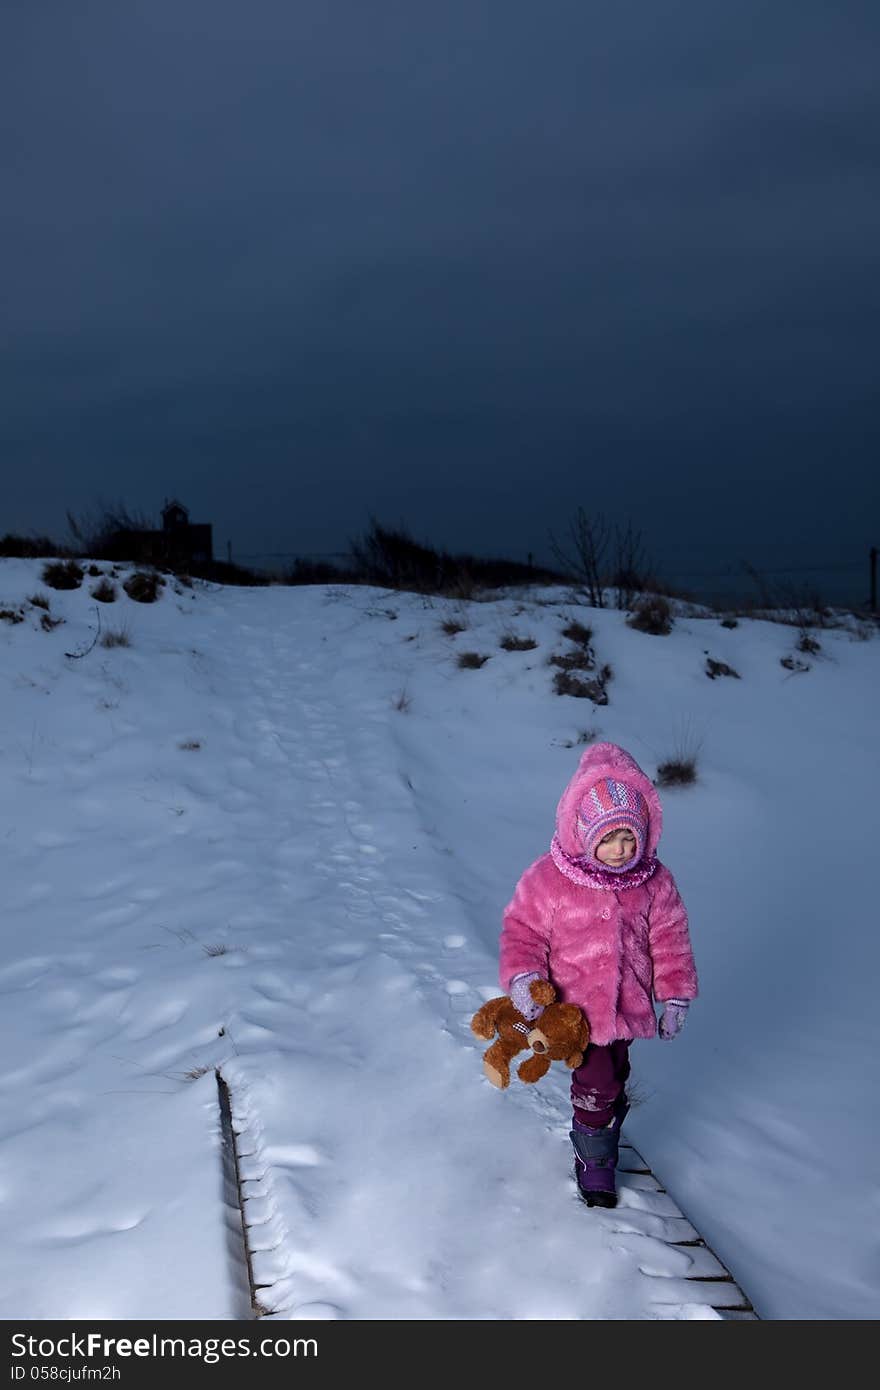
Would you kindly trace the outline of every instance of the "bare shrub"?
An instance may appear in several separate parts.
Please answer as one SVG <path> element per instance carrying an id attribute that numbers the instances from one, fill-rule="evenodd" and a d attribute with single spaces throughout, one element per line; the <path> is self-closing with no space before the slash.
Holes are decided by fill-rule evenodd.
<path id="1" fill-rule="evenodd" d="M 41 575 L 42 582 L 48 586 L 60 590 L 73 590 L 79 588 L 84 577 L 84 572 L 78 563 L 74 560 L 56 561 L 45 566 Z"/>
<path id="2" fill-rule="evenodd" d="M 4 621 L 12 625 L 21 623 L 24 619 L 24 614 L 22 609 L 0 609 L 0 621 Z"/>
<path id="3" fill-rule="evenodd" d="M 834 617 L 832 610 L 825 604 L 817 590 L 808 585 L 799 585 L 789 582 L 772 583 L 754 567 L 744 562 L 742 567 L 756 585 L 760 598 L 761 616 L 768 620 L 798 627 L 803 631 L 816 626 L 824 629 Z"/>
<path id="4" fill-rule="evenodd" d="M 96 513 L 77 515 L 68 510 L 66 516 L 70 534 L 79 553 L 94 559 L 115 560 L 136 560 L 148 557 L 143 552 L 150 543 L 151 522 L 144 514 L 131 512 L 124 503 L 109 504 L 100 501 Z"/>
<path id="5" fill-rule="evenodd" d="M 458 658 L 457 665 L 463 669 L 479 669 L 491 658 L 487 655 L 482 655 L 476 652 L 462 652 Z"/>
<path id="6" fill-rule="evenodd" d="M 110 603 L 115 601 L 117 597 L 117 593 L 115 585 L 108 578 L 103 578 L 99 584 L 91 591 L 92 597 L 104 603 Z"/>
<path id="7" fill-rule="evenodd" d="M 632 616 L 627 619 L 627 625 L 635 630 L 652 635 L 667 635 L 672 631 L 673 621 L 671 606 L 665 596 L 653 595 L 643 599 L 638 603 Z"/>
<path id="8" fill-rule="evenodd" d="M 808 631 L 802 631 L 795 648 L 800 652 L 806 654 L 818 654 L 821 650 L 821 645 L 819 641 L 811 636 Z"/>
<path id="9" fill-rule="evenodd" d="M 45 595 L 37 594 L 30 597 L 28 601 L 34 606 L 44 609 L 48 611 L 50 606 L 49 600 Z"/>
<path id="10" fill-rule="evenodd" d="M 535 639 L 528 637 L 521 637 L 509 632 L 502 634 L 499 645 L 506 651 L 523 651 L 535 649 L 538 645 Z"/>
<path id="11" fill-rule="evenodd" d="M 433 592 L 439 591 L 442 580 L 442 557 L 432 547 L 418 543 L 403 527 L 386 527 L 371 517 L 370 530 L 360 539 L 349 543 L 355 577 L 364 582 L 389 588 Z"/>
<path id="12" fill-rule="evenodd" d="M 455 619 L 447 619 L 441 625 L 441 629 L 447 636 L 454 636 L 466 630 L 467 624 Z"/>
<path id="13" fill-rule="evenodd" d="M 160 588 L 165 585 L 165 580 L 155 571 L 148 571 L 138 570 L 123 582 L 123 587 L 125 591 L 132 600 L 143 603 L 156 602 Z"/>
<path id="14" fill-rule="evenodd" d="M 293 586 L 301 585 L 332 584 L 351 581 L 351 570 L 325 561 L 312 561 L 299 557 L 282 575 L 282 583 Z"/>
<path id="15" fill-rule="evenodd" d="M 131 643 L 130 636 L 126 628 L 114 629 L 110 628 L 100 637 L 100 643 L 104 648 L 125 647 L 130 647 Z"/>
<path id="16" fill-rule="evenodd" d="M 465 601 L 479 598 L 481 590 L 546 581 L 557 582 L 561 576 L 515 560 L 450 553 L 416 541 L 403 526 L 388 527 L 371 517 L 370 530 L 360 539 L 349 542 L 350 564 L 345 577 L 352 581 L 425 594 L 438 594 Z"/>
<path id="17" fill-rule="evenodd" d="M 40 558 L 64 556 L 69 553 L 65 548 L 60 546 L 49 538 L 36 536 L 24 537 L 7 532 L 0 540 L 0 556 L 11 558 Z"/>

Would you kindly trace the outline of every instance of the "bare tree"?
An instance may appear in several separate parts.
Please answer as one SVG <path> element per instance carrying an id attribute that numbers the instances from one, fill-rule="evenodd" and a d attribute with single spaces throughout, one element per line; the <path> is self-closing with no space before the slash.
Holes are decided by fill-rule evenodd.
<path id="1" fill-rule="evenodd" d="M 555 558 L 569 579 L 584 589 L 590 606 L 601 608 L 605 606 L 602 569 L 610 535 L 608 522 L 602 514 L 589 515 L 579 506 L 574 520 L 570 524 L 567 546 L 563 547 L 551 533 L 550 538 L 551 548 Z"/>
<path id="2" fill-rule="evenodd" d="M 758 589 L 760 605 L 766 609 L 771 609 L 777 606 L 776 598 L 769 583 L 759 570 L 749 562 L 744 560 L 740 562 L 743 570 L 752 580 Z"/>
<path id="3" fill-rule="evenodd" d="M 94 558 L 116 558 L 114 540 L 118 533 L 126 531 L 137 532 L 151 529 L 149 521 L 140 513 L 131 513 L 124 503 L 109 504 L 101 500 L 95 514 L 74 515 L 68 508 L 66 515 L 69 531 L 79 554 Z"/>
<path id="4" fill-rule="evenodd" d="M 623 531 L 618 525 L 615 529 L 615 542 L 616 556 L 613 583 L 616 588 L 616 605 L 619 610 L 626 610 L 631 608 L 637 594 L 644 591 L 648 584 L 647 557 L 645 553 L 641 531 L 634 531 L 631 520 Z"/>
<path id="5" fill-rule="evenodd" d="M 754 582 L 759 591 L 761 604 L 764 609 L 787 613 L 791 622 L 806 633 L 811 626 L 825 626 L 830 614 L 819 592 L 807 585 L 799 585 L 789 580 L 777 581 L 771 584 L 757 568 L 746 562 L 742 562 L 743 568 Z"/>

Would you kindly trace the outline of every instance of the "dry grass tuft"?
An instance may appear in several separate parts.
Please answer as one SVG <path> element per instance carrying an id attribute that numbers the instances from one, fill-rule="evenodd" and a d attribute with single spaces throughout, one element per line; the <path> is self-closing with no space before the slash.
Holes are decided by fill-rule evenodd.
<path id="1" fill-rule="evenodd" d="M 143 603 L 156 602 L 160 588 L 164 585 L 165 581 L 157 572 L 138 570 L 124 582 L 123 587 L 125 591 L 132 600 Z"/>
<path id="2" fill-rule="evenodd" d="M 464 652 L 459 655 L 457 662 L 458 667 L 464 669 L 479 669 L 491 658 L 487 655 L 482 655 L 476 652 Z"/>
<path id="3" fill-rule="evenodd" d="M 576 620 L 572 620 L 566 627 L 562 629 L 562 635 L 572 641 L 586 647 L 591 643 L 593 635 L 592 629 L 588 627 Z"/>
<path id="4" fill-rule="evenodd" d="M 715 679 L 720 676 L 732 677 L 737 679 L 741 679 L 738 672 L 725 663 L 714 660 L 707 654 L 706 667 L 706 674 L 711 679 Z"/>
<path id="5" fill-rule="evenodd" d="M 680 758 L 675 758 L 660 764 L 657 771 L 656 785 L 660 787 L 667 787 L 691 785 L 697 781 L 697 761 L 695 756 Z"/>
<path id="6" fill-rule="evenodd" d="M 564 671 L 585 671 L 594 670 L 595 660 L 592 650 L 587 648 L 582 648 L 566 653 L 553 653 L 547 659 L 547 664 L 555 666 Z"/>
<path id="7" fill-rule="evenodd" d="M 511 632 L 505 632 L 502 636 L 499 644 L 502 649 L 508 651 L 523 651 L 535 649 L 538 645 L 536 640 L 530 637 L 520 637 Z"/>
<path id="8" fill-rule="evenodd" d="M 575 675 L 569 670 L 558 670 L 554 678 L 554 687 L 556 694 L 589 699 L 597 706 L 603 706 L 608 704 L 607 684 L 613 676 L 612 668 L 606 664 L 595 678 L 587 680 Z"/>
<path id="9" fill-rule="evenodd" d="M 653 635 L 667 635 L 672 631 L 673 623 L 672 609 L 667 599 L 661 596 L 651 596 L 639 601 L 632 616 L 627 619 L 627 624 L 635 630 Z"/>
<path id="10" fill-rule="evenodd" d="M 65 561 L 55 561 L 44 566 L 41 576 L 41 581 L 48 586 L 60 590 L 71 590 L 79 588 L 84 577 L 84 571 L 76 561 L 71 560 Z"/>
<path id="11" fill-rule="evenodd" d="M 117 597 L 117 592 L 116 587 L 108 578 L 102 578 L 101 582 L 91 591 L 91 596 L 101 602 L 108 603 L 114 602 Z"/>

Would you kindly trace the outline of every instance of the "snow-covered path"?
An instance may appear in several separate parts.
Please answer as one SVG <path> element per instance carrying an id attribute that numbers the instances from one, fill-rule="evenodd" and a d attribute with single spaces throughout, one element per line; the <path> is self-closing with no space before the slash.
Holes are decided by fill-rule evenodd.
<path id="1" fill-rule="evenodd" d="M 65 664 L 73 633 L 87 634 L 86 595 L 52 595 L 69 620 L 58 634 L 19 632 L 9 698 L 16 749 L 4 818 L 6 881 L 0 1193 L 6 1272 L 0 1309 L 5 1317 L 232 1317 L 246 1315 L 246 1292 L 235 1256 L 235 1215 L 222 1205 L 215 1066 L 230 1085 L 241 1140 L 255 1272 L 264 1306 L 282 1318 L 600 1318 L 715 1317 L 683 1280 L 693 1256 L 663 1240 L 687 1235 L 665 1199 L 630 1177 L 617 1213 L 587 1212 L 577 1201 L 568 1172 L 565 1075 L 500 1095 L 483 1082 L 468 1017 L 495 992 L 495 958 L 455 882 L 448 854 L 426 825 L 393 724 L 391 670 L 361 605 L 324 607 L 325 622 L 315 622 L 315 595 L 274 589 L 199 595 L 195 618 L 184 594 L 139 612 L 134 646 Z"/>
<path id="2" fill-rule="evenodd" d="M 375 639 L 357 613 L 327 641 L 315 644 L 313 623 L 295 623 L 288 605 L 261 630 L 243 622 L 234 708 L 247 709 L 252 726 L 255 801 L 262 797 L 269 764 L 275 769 L 262 832 L 268 881 L 254 887 L 286 917 L 291 944 L 283 959 L 245 981 L 251 993 L 229 1021 L 237 1055 L 222 1067 L 233 1094 L 246 1162 L 254 1269 L 265 1305 L 287 1316 L 381 1318 L 605 1317 L 692 1313 L 693 1287 L 641 1275 L 640 1262 L 668 1275 L 688 1272 L 691 1256 L 640 1233 L 663 1230 L 662 1220 L 641 1214 L 651 1198 L 631 1191 L 632 1209 L 593 1220 L 575 1199 L 559 1147 L 569 1125 L 561 1091 L 521 1093 L 545 1119 L 539 1130 L 527 1106 L 507 1105 L 481 1082 L 468 1020 L 485 995 L 495 994 L 494 964 L 469 933 L 469 920 L 449 890 L 441 854 L 420 823 L 408 776 L 396 763 L 387 693 L 350 677 L 366 668 Z M 509 1281 L 511 1253 L 525 1243 L 540 1281 Z M 481 994 L 467 981 L 486 981 Z"/>

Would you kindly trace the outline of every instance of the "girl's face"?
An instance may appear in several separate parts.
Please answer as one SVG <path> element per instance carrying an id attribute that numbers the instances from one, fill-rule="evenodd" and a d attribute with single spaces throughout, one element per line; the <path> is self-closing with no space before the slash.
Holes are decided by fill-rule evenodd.
<path id="1" fill-rule="evenodd" d="M 596 847 L 595 854 L 596 859 L 601 863 L 610 865 L 614 867 L 620 867 L 631 860 L 635 855 L 637 847 L 636 837 L 630 829 L 622 828 L 606 834 Z"/>

